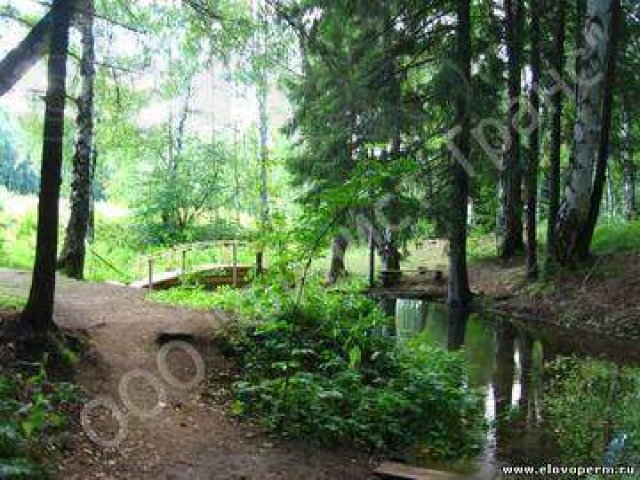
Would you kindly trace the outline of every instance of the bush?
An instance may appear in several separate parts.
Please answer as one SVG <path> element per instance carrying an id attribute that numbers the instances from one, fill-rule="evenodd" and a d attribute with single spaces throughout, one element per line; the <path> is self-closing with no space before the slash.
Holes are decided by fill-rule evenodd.
<path id="1" fill-rule="evenodd" d="M 604 254 L 627 251 L 640 251 L 640 221 L 632 221 L 634 222 L 614 223 L 599 225 L 595 231 L 592 248 L 595 254 Z"/>
<path id="2" fill-rule="evenodd" d="M 13 372 L 0 375 L 0 478 L 45 478 L 47 462 L 51 453 L 59 442 L 60 434 L 69 428 L 71 419 L 79 409 L 74 387 L 68 383 L 48 381 L 44 367 L 40 365 L 34 375 Z"/>
<path id="3" fill-rule="evenodd" d="M 420 443 L 437 457 L 456 457 L 476 453 L 482 445 L 484 423 L 480 396 L 469 388 L 462 357 L 437 347 L 410 343 L 399 345 L 394 339 L 381 334 L 390 321 L 372 301 L 357 293 L 332 293 L 311 284 L 299 308 L 290 295 L 272 295 L 269 302 L 263 293 L 256 303 L 262 314 L 262 321 L 233 323 L 224 338 L 227 349 L 235 354 L 242 373 L 242 380 L 234 385 L 236 399 L 232 410 L 237 414 L 257 415 L 271 429 L 287 436 L 314 440 L 324 444 L 351 443 L 371 449 L 393 450 Z M 245 305 L 254 303 L 252 298 L 245 294 L 241 296 Z"/>

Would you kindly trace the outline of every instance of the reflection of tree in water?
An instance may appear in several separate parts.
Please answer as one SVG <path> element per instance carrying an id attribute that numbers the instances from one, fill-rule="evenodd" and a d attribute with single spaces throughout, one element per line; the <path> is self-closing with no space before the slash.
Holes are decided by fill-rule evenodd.
<path id="1" fill-rule="evenodd" d="M 469 316 L 469 311 L 465 309 L 457 309 L 455 308 L 450 310 L 447 348 L 450 350 L 457 350 L 461 348 L 465 342 L 467 324 Z"/>
<path id="2" fill-rule="evenodd" d="M 397 333 L 401 337 L 419 335 L 425 341 L 447 346 L 451 350 L 459 350 L 469 363 L 471 385 L 488 388 L 488 416 L 495 418 L 495 453 L 497 462 L 512 465 L 535 465 L 576 463 L 602 465 L 606 458 L 623 458 L 630 464 L 640 462 L 640 439 L 640 369 L 620 366 L 612 362 L 590 360 L 588 356 L 602 356 L 622 363 L 621 358 L 634 359 L 634 354 L 619 343 L 575 334 L 499 320 L 486 321 L 474 314 L 462 311 L 449 311 L 441 305 L 409 300 L 387 301 L 386 310 L 396 314 Z M 580 356 L 569 361 L 567 355 Z"/>
<path id="3" fill-rule="evenodd" d="M 520 331 L 505 323 L 500 323 L 496 328 L 496 362 L 492 379 L 496 421 L 495 426 L 496 448 L 498 459 L 510 464 L 542 464 L 551 463 L 595 465 L 613 464 L 640 465 L 640 410 L 637 406 L 640 399 L 640 369 L 631 367 L 625 367 L 611 362 L 581 357 L 566 358 L 560 355 L 558 346 L 548 342 L 542 343 L 534 339 L 530 332 Z"/>
<path id="4" fill-rule="evenodd" d="M 640 410 L 638 406 L 640 402 L 640 369 L 632 366 L 622 366 L 608 361 L 571 358 L 560 358 L 549 366 L 550 371 L 548 388 L 545 394 L 544 403 L 547 420 L 557 433 L 556 440 L 563 459 L 576 463 L 603 465 L 634 465 L 640 467 Z"/>
<path id="5" fill-rule="evenodd" d="M 496 453 L 499 460 L 512 465 L 528 465 L 545 464 L 553 459 L 555 447 L 541 421 L 539 405 L 542 363 L 541 346 L 530 334 L 520 331 L 509 322 L 499 322 L 496 326 L 496 336 L 495 365 L 492 378 L 493 397 L 495 410 L 495 431 Z"/>

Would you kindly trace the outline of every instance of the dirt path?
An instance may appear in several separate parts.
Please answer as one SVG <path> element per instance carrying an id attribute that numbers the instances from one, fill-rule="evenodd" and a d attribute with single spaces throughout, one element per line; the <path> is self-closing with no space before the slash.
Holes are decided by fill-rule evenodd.
<path id="1" fill-rule="evenodd" d="M 240 423 L 229 417 L 227 408 L 203 401 L 199 388 L 177 388 L 176 380 L 188 381 L 197 375 L 195 364 L 184 351 L 173 349 L 165 362 L 171 377 L 163 376 L 158 366 L 158 336 L 167 332 L 202 337 L 221 325 L 215 313 L 176 308 L 145 301 L 143 292 L 126 287 L 64 280 L 59 281 L 56 302 L 56 322 L 62 327 L 86 331 L 95 350 L 95 357 L 78 365 L 77 382 L 90 400 L 107 399 L 126 415 L 126 425 L 119 423 L 101 407 L 93 409 L 89 424 L 99 439 L 112 440 L 116 431 L 122 435 L 122 441 L 114 448 L 106 448 L 89 439 L 85 432 L 70 441 L 70 448 L 58 467 L 57 479 L 165 479 L 169 480 L 240 479 L 370 479 L 367 458 L 343 452 L 328 452 L 308 445 L 274 439 L 252 426 Z M 26 273 L 0 270 L 0 285 L 6 292 L 25 293 L 31 278 Z M 224 359 L 209 348 L 206 352 L 200 351 L 207 375 L 224 370 Z M 145 417 L 132 413 L 137 409 L 154 415 Z M 167 394 L 159 402 L 157 389 Z M 167 382 L 166 378 L 174 378 L 174 386 Z"/>

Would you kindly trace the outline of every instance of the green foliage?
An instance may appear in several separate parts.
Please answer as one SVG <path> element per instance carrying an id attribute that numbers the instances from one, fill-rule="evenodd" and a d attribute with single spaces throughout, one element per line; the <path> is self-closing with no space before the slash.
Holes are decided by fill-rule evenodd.
<path id="1" fill-rule="evenodd" d="M 617 252 L 640 252 L 640 221 L 634 221 L 632 222 L 623 222 L 604 224 L 598 226 L 594 234 L 593 247 L 593 252 L 597 254 L 605 254 Z"/>
<path id="2" fill-rule="evenodd" d="M 177 152 L 170 152 L 167 156 L 161 154 L 152 167 L 151 172 L 145 171 L 141 172 L 142 180 L 136 203 L 141 206 L 137 209 L 136 222 L 140 228 L 145 243 L 155 244 L 182 243 L 195 240 L 189 236 L 190 231 L 205 214 L 226 204 L 231 193 L 228 188 L 229 168 L 232 157 L 228 146 L 221 143 L 207 145 L 195 139 L 187 139 L 184 148 Z M 155 133 L 159 142 L 164 141 L 164 133 L 159 131 Z M 148 154 L 157 156 L 157 149 Z"/>
<path id="3" fill-rule="evenodd" d="M 26 298 L 13 292 L 8 290 L 3 287 L 0 287 L 0 309 L 22 310 L 26 304 Z"/>
<path id="4" fill-rule="evenodd" d="M 578 465 L 601 465 L 605 463 L 620 465 L 640 465 L 640 411 L 637 407 L 640 396 L 640 371 L 636 368 L 619 366 L 603 361 L 579 361 L 569 358 L 564 358 L 553 363 L 550 368 L 553 373 L 551 385 L 543 398 L 548 418 L 549 424 L 554 426 L 556 440 L 561 450 L 562 457 L 566 462 Z M 622 443 L 614 441 L 622 439 L 623 434 L 625 439 Z"/>
<path id="5" fill-rule="evenodd" d="M 353 443 L 372 449 L 394 449 L 423 442 L 434 456 L 453 457 L 476 453 L 481 443 L 483 427 L 482 410 L 478 395 L 470 389 L 461 357 L 437 347 L 415 343 L 399 344 L 381 333 L 390 321 L 372 301 L 359 294 L 327 291 L 311 281 L 298 308 L 291 293 L 274 286 L 270 292 L 261 287 L 240 293 L 225 290 L 212 294 L 217 299 L 205 305 L 236 309 L 239 319 L 229 325 L 224 339 L 226 350 L 234 354 L 242 371 L 242 380 L 235 384 L 236 399 L 231 410 L 236 415 L 257 415 L 269 428 L 291 437 L 311 439 L 324 444 Z"/>
<path id="6" fill-rule="evenodd" d="M 23 194 L 36 193 L 38 189 L 39 179 L 37 174 L 28 158 L 20 158 L 17 147 L 20 139 L 15 130 L 12 119 L 8 116 L 4 109 L 0 109 L 0 187 L 5 187 L 10 191 Z"/>
<path id="7" fill-rule="evenodd" d="M 493 234 L 486 234 L 476 233 L 468 237 L 468 254 L 469 258 L 478 260 L 485 258 L 495 257 L 497 252 L 496 248 L 495 237 Z"/>
<path id="8" fill-rule="evenodd" d="M 72 417 L 77 414 L 79 408 L 74 387 L 69 383 L 49 381 L 43 365 L 39 365 L 35 374 L 13 373 L 0 374 L 0 478 L 45 478 L 47 464 L 51 458 L 52 447 L 59 443 L 61 434 L 70 428 Z"/>

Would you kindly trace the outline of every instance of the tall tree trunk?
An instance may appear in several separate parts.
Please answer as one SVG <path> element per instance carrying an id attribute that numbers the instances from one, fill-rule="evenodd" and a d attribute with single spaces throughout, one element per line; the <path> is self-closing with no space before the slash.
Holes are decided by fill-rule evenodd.
<path id="1" fill-rule="evenodd" d="M 98 148 L 95 143 L 95 138 L 94 141 L 93 150 L 91 156 L 91 178 L 90 182 L 92 187 L 89 203 L 89 215 L 87 231 L 87 241 L 90 243 L 94 242 L 95 238 L 95 202 L 96 198 L 95 191 L 95 179 L 98 157 Z"/>
<path id="2" fill-rule="evenodd" d="M 540 50 L 540 18 L 541 12 L 539 0 L 530 0 L 531 32 L 531 68 L 532 76 L 529 97 L 533 126 L 529 138 L 529 152 L 527 174 L 527 187 L 526 191 L 527 197 L 527 276 L 530 280 L 536 279 L 538 274 L 537 253 L 537 182 L 540 148 L 540 101 L 539 92 L 541 55 Z"/>
<path id="3" fill-rule="evenodd" d="M 331 253 L 331 261 L 329 270 L 327 273 L 327 282 L 330 284 L 335 284 L 339 278 L 345 276 L 346 272 L 345 261 L 345 255 L 348 244 L 347 238 L 342 234 L 336 234 L 332 240 Z"/>
<path id="4" fill-rule="evenodd" d="M 263 79 L 264 84 L 260 86 L 259 100 L 260 122 L 260 191 L 261 211 L 260 209 L 262 227 L 265 231 L 270 221 L 269 201 L 268 196 L 268 162 L 269 158 L 268 151 L 268 122 L 267 99 L 267 91 L 266 78 Z"/>
<path id="5" fill-rule="evenodd" d="M 550 258 L 555 247 L 556 241 L 555 230 L 558 214 L 560 199 L 560 169 L 562 138 L 563 94 L 562 89 L 558 89 L 554 94 L 552 106 L 552 115 L 550 157 L 549 178 L 549 206 L 547 224 L 547 253 Z M 563 77 L 565 64 L 566 11 L 567 5 L 566 0 L 557 0 L 557 22 L 555 36 L 556 49 L 554 53 L 553 66 L 559 79 Z"/>
<path id="6" fill-rule="evenodd" d="M 166 169 L 167 181 L 169 185 L 176 186 L 178 182 L 178 175 L 182 154 L 184 149 L 186 124 L 190 111 L 190 103 L 192 96 L 192 78 L 189 78 L 186 83 L 182 107 L 178 117 L 174 132 L 174 119 L 173 112 L 171 112 L 168 124 L 169 137 L 168 148 L 168 156 L 166 164 Z M 184 228 L 181 224 L 180 217 L 181 216 L 180 207 L 173 199 L 172 201 L 162 205 L 161 215 L 161 219 L 165 232 L 169 232 L 173 236 L 178 235 L 182 236 L 184 232 Z"/>
<path id="7" fill-rule="evenodd" d="M 452 155 L 452 189 L 451 208 L 449 263 L 448 301 L 451 308 L 464 308 L 469 303 L 471 296 L 468 279 L 467 262 L 467 203 L 469 195 L 469 183 L 467 173 L 461 164 Z M 471 29 L 470 0 L 459 0 L 457 8 L 457 22 L 456 26 L 457 46 L 457 62 L 459 71 L 464 77 L 465 84 L 470 88 L 471 70 L 471 46 L 470 33 Z M 459 94 L 456 99 L 456 125 L 460 127 L 454 139 L 456 149 L 464 159 L 469 159 L 470 149 L 470 113 L 469 104 L 470 98 L 463 94 Z"/>
<path id="8" fill-rule="evenodd" d="M 43 335 L 55 328 L 53 313 L 56 279 L 56 259 L 58 240 L 58 213 L 63 151 L 64 125 L 64 115 L 66 92 L 66 66 L 69 37 L 69 28 L 72 11 L 72 0 L 56 0 L 52 7 L 52 33 L 50 37 L 48 68 L 48 82 L 44 122 L 40 194 L 39 196 L 36 253 L 30 294 L 22 317 L 36 333 Z"/>
<path id="9" fill-rule="evenodd" d="M 94 128 L 94 102 L 95 56 L 93 26 L 94 21 L 93 0 L 88 0 L 79 21 L 82 40 L 82 55 L 81 66 L 82 90 L 77 102 L 78 108 L 76 124 L 78 129 L 73 160 L 73 174 L 71 198 L 70 197 L 71 212 L 66 231 L 66 235 L 61 254 L 58 261 L 58 268 L 69 277 L 82 279 L 84 275 L 85 253 L 85 245 L 91 207 L 92 187 L 92 163 Z"/>
<path id="10" fill-rule="evenodd" d="M 269 153 L 268 149 L 269 127 L 268 102 L 268 78 L 266 69 L 264 65 L 260 65 L 257 89 L 258 97 L 260 148 L 259 156 L 260 176 L 259 190 L 260 202 L 260 215 L 261 223 L 260 227 L 262 236 L 266 235 L 269 229 L 270 221 L 270 216 L 268 190 L 268 167 Z M 257 48 L 259 55 L 266 56 L 268 24 L 264 11 L 259 13 L 261 30 Z M 262 272 L 264 268 L 263 262 L 264 258 L 263 245 L 257 253 L 257 267 L 258 273 Z"/>
<path id="11" fill-rule="evenodd" d="M 599 140 L 593 189 L 591 196 L 587 221 L 583 234 L 578 237 L 577 252 L 580 259 L 589 257 L 591 243 L 597 222 L 603 193 L 604 185 L 607 178 L 606 174 L 609 156 L 611 131 L 612 127 L 617 56 L 617 44 L 622 18 L 620 0 L 610 0 L 610 17 L 608 45 L 606 60 L 606 69 L 603 88 L 602 123 Z"/>
<path id="12" fill-rule="evenodd" d="M 522 12 L 522 0 L 505 0 L 505 33 L 507 53 L 508 79 L 508 95 L 507 128 L 509 140 L 507 144 L 504 157 L 503 170 L 501 175 L 502 213 L 504 217 L 500 222 L 498 251 L 502 258 L 511 258 L 524 250 L 522 218 L 522 174 L 520 162 L 520 135 L 518 125 L 520 109 L 521 80 L 520 43 L 520 31 Z"/>
<path id="13" fill-rule="evenodd" d="M 587 5 L 583 47 L 585 53 L 580 62 L 580 71 L 576 87 L 578 99 L 576 121 L 574 132 L 574 154 L 562 205 L 559 212 L 556 230 L 555 260 L 562 264 L 566 264 L 578 259 L 583 253 L 580 243 L 580 236 L 584 234 L 589 221 L 591 196 L 593 189 L 592 181 L 602 126 L 602 78 L 606 71 L 609 31 L 609 23 L 611 12 L 611 0 L 588 0 Z"/>
<path id="14" fill-rule="evenodd" d="M 633 157 L 633 146 L 631 136 L 631 126 L 629 121 L 627 111 L 622 111 L 622 131 L 621 152 L 620 152 L 622 167 L 624 206 L 625 218 L 629 221 L 634 220 L 637 214 L 636 199 L 636 179 L 637 177 L 636 168 Z"/>
<path id="15" fill-rule="evenodd" d="M 38 61 L 46 53 L 53 16 L 53 12 L 49 12 L 35 25 L 17 47 L 10 51 L 0 62 L 0 97 L 9 91 Z"/>

